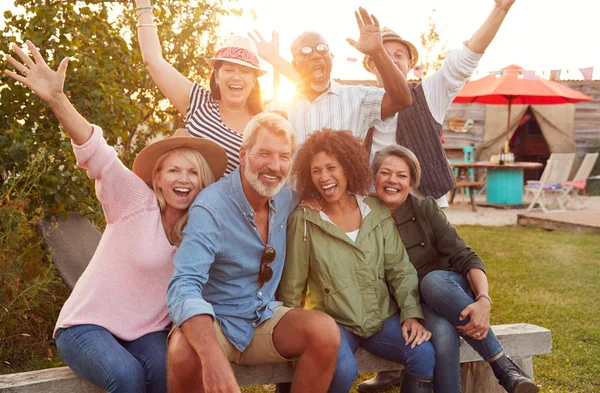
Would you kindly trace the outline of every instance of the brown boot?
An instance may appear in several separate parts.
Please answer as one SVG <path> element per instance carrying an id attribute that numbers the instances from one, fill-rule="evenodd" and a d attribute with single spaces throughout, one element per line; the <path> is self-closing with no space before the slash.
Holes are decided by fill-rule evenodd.
<path id="1" fill-rule="evenodd" d="M 537 386 L 525 372 L 508 357 L 504 353 L 501 357 L 490 363 L 490 365 L 495 375 L 499 382 L 508 393 L 536 393 L 540 390 Z"/>
<path id="2" fill-rule="evenodd" d="M 369 380 L 363 382 L 359 384 L 357 390 L 361 393 L 373 393 L 382 392 L 390 388 L 395 387 L 401 386 L 403 377 L 403 370 L 395 370 L 391 371 L 384 371 L 380 372 L 373 378 Z"/>

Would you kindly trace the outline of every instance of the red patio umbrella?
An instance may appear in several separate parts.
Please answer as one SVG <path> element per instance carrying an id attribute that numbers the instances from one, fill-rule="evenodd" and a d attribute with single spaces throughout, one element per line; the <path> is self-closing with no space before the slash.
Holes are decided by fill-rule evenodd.
<path id="1" fill-rule="evenodd" d="M 505 146 L 505 150 L 507 149 L 510 130 L 510 116 L 512 104 L 524 104 L 529 105 L 574 103 L 591 100 L 591 97 L 553 81 L 546 80 L 536 76 L 533 80 L 524 77 L 522 67 L 515 65 L 510 65 L 502 70 L 500 75 L 490 75 L 478 80 L 467 82 L 462 90 L 452 102 L 460 103 L 503 104 L 508 104 L 507 140 Z"/>

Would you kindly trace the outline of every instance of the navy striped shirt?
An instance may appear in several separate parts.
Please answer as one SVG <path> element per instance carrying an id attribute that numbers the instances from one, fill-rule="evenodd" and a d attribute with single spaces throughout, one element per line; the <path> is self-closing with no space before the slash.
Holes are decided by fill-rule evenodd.
<path id="1" fill-rule="evenodd" d="M 212 96 L 211 92 L 194 82 L 190 90 L 190 105 L 184 120 L 188 131 L 191 135 L 207 139 L 213 141 L 222 147 L 225 151 L 228 158 L 228 162 L 225 174 L 231 173 L 240 165 L 239 156 L 239 151 L 242 145 L 242 135 L 236 132 L 223 123 L 220 114 L 218 102 Z"/>

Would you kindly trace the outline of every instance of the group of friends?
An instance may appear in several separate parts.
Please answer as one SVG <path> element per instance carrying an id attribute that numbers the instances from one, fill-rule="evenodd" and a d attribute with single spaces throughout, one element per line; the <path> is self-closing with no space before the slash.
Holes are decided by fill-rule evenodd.
<path id="1" fill-rule="evenodd" d="M 453 177 L 440 141 L 443 117 L 497 31 L 515 0 L 495 0 L 491 14 L 461 49 L 450 51 L 442 68 L 419 83 L 407 83 L 406 76 L 419 59 L 416 48 L 363 9 L 356 11 L 359 39 L 347 41 L 365 55 L 363 65 L 377 77 L 379 87 L 343 86 L 331 80 L 332 56 L 326 38 L 315 32 L 302 32 L 291 45 L 293 61 L 288 64 L 260 35 L 232 36 L 209 62 L 213 69 L 209 90 L 187 79 L 163 58 L 150 0 L 137 0 L 138 37 L 145 64 L 155 83 L 185 119 L 186 128 L 141 150 L 130 171 L 103 138 L 102 130 L 78 113 L 63 91 L 69 58 L 63 60 L 56 71 L 50 69 L 35 46 L 27 40 L 30 55 L 13 44 L 17 57 L 6 56 L 16 71 L 5 71 L 47 103 L 71 139 L 78 163 L 96 183 L 96 194 L 103 207 L 107 224 L 98 248 L 59 315 L 54 334 L 60 356 L 77 374 L 110 392 L 180 392 L 240 392 L 230 363 L 250 365 L 294 361 L 295 371 L 291 384 L 278 385 L 278 391 L 349 393 L 359 371 L 353 354 L 359 347 L 404 366 L 404 372 L 383 372 L 358 386 L 360 392 L 374 392 L 401 385 L 401 393 L 460 393 L 460 336 L 489 363 L 500 384 L 510 393 L 537 393 L 538 387 L 504 352 L 489 325 L 491 305 L 484 263 L 448 222 L 441 208 L 446 206 L 445 194 L 453 187 Z M 258 79 L 262 74 L 260 56 L 297 84 L 297 94 L 288 102 L 273 101 L 264 108 Z"/>

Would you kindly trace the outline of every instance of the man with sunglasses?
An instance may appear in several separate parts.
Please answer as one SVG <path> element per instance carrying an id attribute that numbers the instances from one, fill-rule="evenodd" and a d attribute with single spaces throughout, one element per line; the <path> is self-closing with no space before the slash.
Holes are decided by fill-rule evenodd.
<path id="1" fill-rule="evenodd" d="M 370 56 L 380 69 L 383 80 L 383 88 L 342 85 L 331 80 L 332 56 L 327 41 L 319 33 L 308 31 L 300 34 L 291 45 L 293 60 L 292 65 L 300 80 L 297 86 L 297 93 L 292 100 L 285 102 L 275 100 L 267 105 L 267 109 L 285 111 L 295 130 L 300 144 L 313 131 L 328 128 L 336 130 L 352 130 L 356 136 L 363 138 L 368 130 L 377 121 L 391 116 L 401 109 L 410 105 L 412 101 L 408 85 L 404 77 L 394 64 L 384 49 L 378 20 L 363 8 L 359 8 L 355 15 L 360 32 L 359 40 L 347 39 L 350 44 L 363 53 Z M 264 46 L 254 37 L 260 48 Z M 265 60 L 273 62 L 277 61 L 272 58 Z"/>
<path id="2" fill-rule="evenodd" d="M 292 392 L 326 392 L 333 375 L 340 334 L 334 320 L 322 312 L 286 308 L 274 298 L 281 276 L 286 250 L 286 227 L 288 217 L 298 203 L 299 197 L 285 186 L 296 148 L 296 135 L 290 124 L 279 114 L 263 112 L 254 117 L 245 128 L 240 156 L 241 166 L 226 177 L 201 192 L 190 208 L 183 239 L 174 261 L 175 269 L 167 294 L 167 303 L 174 327 L 169 337 L 167 372 L 169 392 L 241 392 L 229 362 L 250 365 L 297 360 L 292 386 Z"/>

